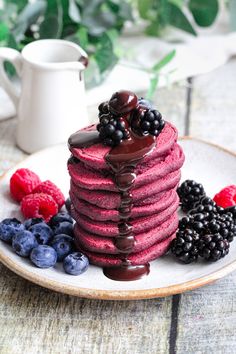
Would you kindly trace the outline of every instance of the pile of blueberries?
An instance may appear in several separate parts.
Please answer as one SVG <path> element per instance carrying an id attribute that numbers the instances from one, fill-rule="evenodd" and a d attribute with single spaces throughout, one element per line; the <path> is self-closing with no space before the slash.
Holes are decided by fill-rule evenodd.
<path id="1" fill-rule="evenodd" d="M 39 218 L 26 219 L 22 224 L 17 218 L 8 218 L 0 222 L 0 239 L 5 242 L 12 245 L 12 247 L 16 254 L 22 257 L 29 258 L 36 267 L 43 268 L 49 268 L 54 266 L 58 262 L 63 262 L 63 267 L 66 273 L 73 275 L 78 275 L 83 273 L 87 270 L 89 265 L 88 258 L 84 255 L 76 250 L 74 243 L 73 224 L 73 220 L 69 214 L 63 211 L 53 216 L 49 223 L 45 223 L 43 219 Z"/>

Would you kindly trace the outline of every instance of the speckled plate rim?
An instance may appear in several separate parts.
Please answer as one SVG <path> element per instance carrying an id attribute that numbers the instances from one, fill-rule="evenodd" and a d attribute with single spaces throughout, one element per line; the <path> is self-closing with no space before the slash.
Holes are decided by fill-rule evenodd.
<path id="1" fill-rule="evenodd" d="M 41 276 L 34 275 L 29 271 L 16 265 L 15 262 L 5 255 L 0 253 L 0 260 L 5 266 L 18 275 L 30 281 L 31 282 L 51 290 L 70 295 L 85 298 L 107 300 L 134 300 L 149 299 L 174 295 L 195 289 L 211 283 L 225 276 L 235 270 L 236 270 L 236 260 L 218 270 L 207 275 L 193 280 L 170 286 L 159 288 L 136 290 L 105 290 L 84 288 L 80 288 L 68 285 L 65 285 L 52 280 L 49 280 Z M 200 139 L 189 136 L 185 136 L 179 139 L 182 140 L 190 140 L 197 141 L 216 148 L 235 157 L 236 159 L 236 153 L 235 153 L 220 146 Z M 0 178 L 0 182 L 5 176 L 7 172 Z M 42 150 L 33 155 L 41 154 Z M 16 168 L 18 164 L 13 167 Z"/>

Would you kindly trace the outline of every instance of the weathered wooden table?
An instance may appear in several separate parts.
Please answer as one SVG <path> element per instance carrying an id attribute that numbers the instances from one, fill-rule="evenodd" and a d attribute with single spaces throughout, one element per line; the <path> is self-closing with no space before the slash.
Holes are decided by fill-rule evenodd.
<path id="1" fill-rule="evenodd" d="M 63 353 L 135 354 L 168 353 L 190 354 L 203 353 L 236 353 L 236 272 L 213 284 L 184 294 L 166 298 L 137 301 L 99 301 L 82 299 L 56 293 L 39 287 L 17 276 L 0 264 L 0 353 L 24 353 L 28 354 Z M 166 118 L 176 124 L 181 135 L 189 134 L 221 145 L 236 152 L 236 121 L 235 117 L 236 105 L 236 60 L 232 60 L 225 66 L 209 74 L 188 80 L 168 89 L 162 89 L 157 92 L 156 102 L 160 110 Z M 26 156 L 14 146 L 15 119 L 0 122 L 0 174 Z"/>

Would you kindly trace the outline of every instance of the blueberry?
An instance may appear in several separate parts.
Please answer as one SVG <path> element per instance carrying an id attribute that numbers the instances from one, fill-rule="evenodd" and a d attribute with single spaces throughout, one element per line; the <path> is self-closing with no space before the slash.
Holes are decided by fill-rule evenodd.
<path id="1" fill-rule="evenodd" d="M 54 230 L 54 234 L 56 235 L 60 234 L 64 234 L 72 236 L 74 235 L 73 232 L 73 224 L 69 222 L 65 221 L 64 221 L 60 223 L 56 226 L 55 226 L 53 230 Z"/>
<path id="2" fill-rule="evenodd" d="M 53 236 L 53 232 L 51 228 L 44 222 L 41 222 L 30 227 L 29 231 L 32 232 L 35 237 L 36 237 L 38 244 L 45 244 L 49 243 Z"/>
<path id="3" fill-rule="evenodd" d="M 138 101 L 139 105 L 142 106 L 143 106 L 149 109 L 153 109 L 153 105 L 149 100 L 142 98 L 141 97 Z"/>
<path id="4" fill-rule="evenodd" d="M 4 219 L 0 224 L 0 239 L 8 243 L 11 243 L 12 239 L 19 231 L 23 231 L 25 228 L 24 226 L 18 219 L 14 218 L 6 218 L 8 219 Z"/>
<path id="5" fill-rule="evenodd" d="M 57 253 L 57 259 L 59 262 L 63 260 L 68 254 L 72 252 L 73 246 L 74 245 L 72 237 L 64 234 L 60 234 L 60 235 L 55 236 L 51 243 L 51 245 L 55 250 Z"/>
<path id="6" fill-rule="evenodd" d="M 24 225 L 26 229 L 28 229 L 32 226 L 36 224 L 40 223 L 44 221 L 43 218 L 32 218 L 25 220 Z"/>
<path id="7" fill-rule="evenodd" d="M 12 242 L 12 246 L 14 251 L 19 255 L 23 257 L 27 257 L 29 256 L 32 249 L 38 245 L 37 241 L 35 237 L 31 232 L 27 230 L 24 230 L 19 232 L 13 237 Z"/>
<path id="8" fill-rule="evenodd" d="M 54 266 L 57 260 L 57 254 L 55 250 L 55 249 L 50 246 L 46 245 L 40 245 L 32 249 L 30 256 L 31 261 L 38 267 L 41 268 L 48 268 Z"/>
<path id="9" fill-rule="evenodd" d="M 64 221 L 66 221 L 72 223 L 73 223 L 73 220 L 71 216 L 66 212 L 59 212 L 59 213 L 52 217 L 50 221 L 50 226 L 52 227 L 56 226 L 60 223 Z"/>
<path id="10" fill-rule="evenodd" d="M 89 263 L 88 259 L 86 256 L 79 252 L 75 252 L 70 254 L 64 259 L 63 264 L 64 269 L 66 273 L 73 275 L 79 275 L 83 273 L 88 269 Z"/>

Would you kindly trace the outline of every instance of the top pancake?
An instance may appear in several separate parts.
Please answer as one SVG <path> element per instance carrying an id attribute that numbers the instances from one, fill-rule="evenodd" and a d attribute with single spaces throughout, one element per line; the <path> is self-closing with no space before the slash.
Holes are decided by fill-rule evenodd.
<path id="1" fill-rule="evenodd" d="M 139 164 L 142 170 L 142 171 L 137 167 L 136 169 L 137 177 L 134 184 L 134 188 L 149 184 L 156 181 L 161 178 L 166 176 L 171 173 L 177 171 L 182 167 L 184 160 L 184 155 L 182 150 L 180 146 L 175 143 L 169 154 L 165 155 L 165 157 L 157 159 L 153 158 L 153 160 L 149 163 L 142 160 Z M 103 170 L 98 170 L 92 169 L 86 166 L 83 163 L 79 162 L 75 164 L 69 164 L 68 169 L 71 177 L 74 184 L 82 188 L 93 190 L 100 190 L 117 191 L 117 188 L 114 182 L 111 172 L 107 173 L 103 173 Z"/>
<path id="2" fill-rule="evenodd" d="M 107 154 L 110 150 L 110 147 L 105 146 L 101 143 L 97 143 L 89 147 L 83 148 L 72 148 L 70 149 L 73 156 L 77 158 L 86 165 L 90 166 L 94 169 L 99 169 L 108 170 L 109 168 L 106 162 L 105 158 Z M 142 164 L 143 163 L 150 161 L 154 158 L 162 157 L 163 155 L 167 154 L 177 140 L 177 136 L 178 136 L 176 128 L 172 125 L 170 123 L 166 122 L 165 126 L 156 141 L 156 145 L 155 149 L 142 160 Z M 96 129 L 95 124 L 84 129 L 86 130 L 92 130 Z"/>

